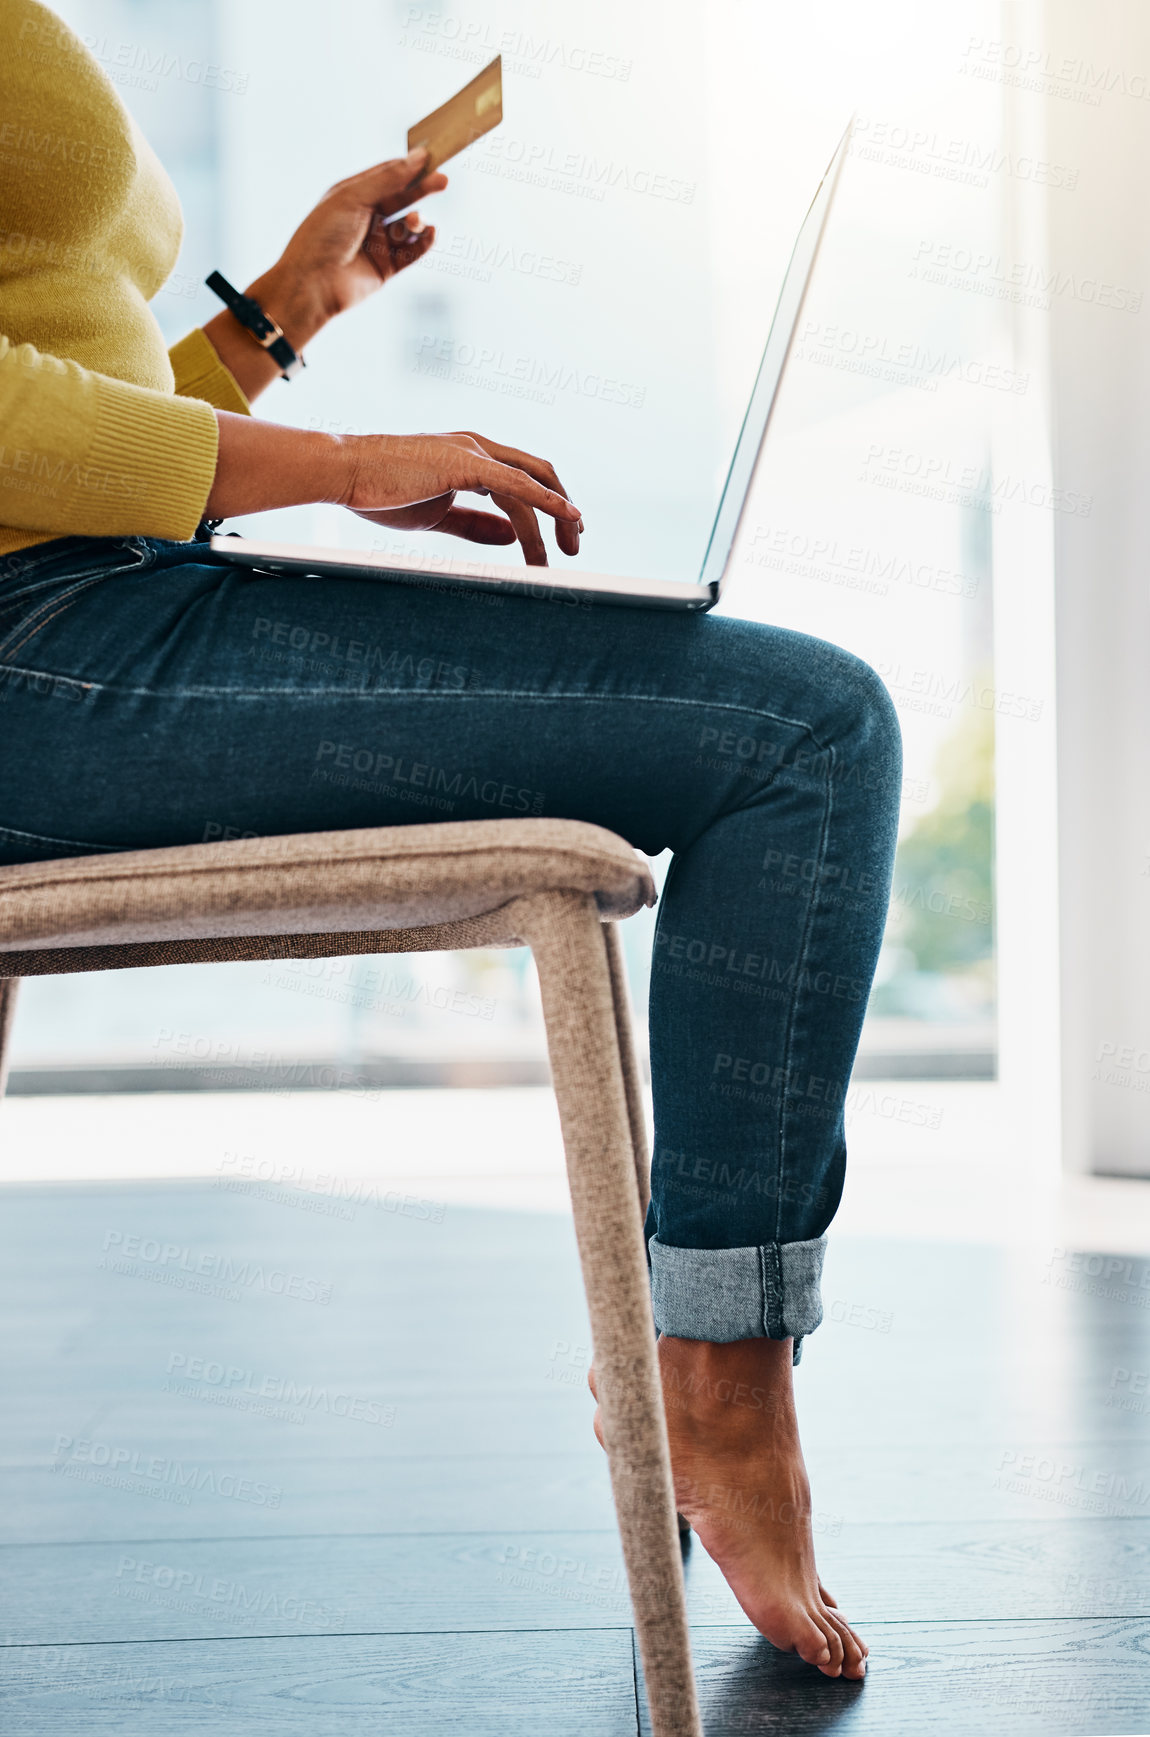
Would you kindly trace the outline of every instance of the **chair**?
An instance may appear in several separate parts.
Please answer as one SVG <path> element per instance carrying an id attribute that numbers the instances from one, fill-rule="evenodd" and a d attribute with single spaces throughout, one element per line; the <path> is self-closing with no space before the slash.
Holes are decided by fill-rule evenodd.
<path id="1" fill-rule="evenodd" d="M 655 901 L 651 876 L 641 857 L 619 837 L 592 824 L 548 819 L 496 819 L 270 837 L 68 858 L 0 869 L 0 1080 L 20 977 L 169 964 L 530 945 L 537 964 L 593 1342 L 603 1427 L 654 1737 L 702 1737 L 689 1649 L 682 1567 L 642 1230 L 649 1192 L 646 1133 L 616 921 Z"/>

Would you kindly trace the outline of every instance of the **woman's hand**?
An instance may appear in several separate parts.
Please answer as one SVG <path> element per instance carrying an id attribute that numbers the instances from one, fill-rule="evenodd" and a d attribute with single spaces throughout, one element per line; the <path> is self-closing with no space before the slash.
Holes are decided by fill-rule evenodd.
<path id="1" fill-rule="evenodd" d="M 245 290 L 281 328 L 297 352 L 332 318 L 361 302 L 395 274 L 423 256 L 434 242 L 435 227 L 423 225 L 416 210 L 398 215 L 418 197 L 445 189 L 448 177 L 439 172 L 420 175 L 429 154 L 423 146 L 404 157 L 379 164 L 334 185 L 294 232 L 277 263 Z M 280 373 L 279 367 L 226 310 L 208 323 L 204 331 L 250 401 Z"/>
<path id="2" fill-rule="evenodd" d="M 527 453 L 466 432 L 417 436 L 335 435 L 288 427 L 242 414 L 217 411 L 218 443 L 216 471 L 203 515 L 216 519 L 310 502 L 340 503 L 375 523 L 414 529 L 437 529 L 481 543 L 521 543 L 527 564 L 547 565 L 546 552 L 536 513 L 541 512 L 555 519 L 557 545 L 568 555 L 578 554 L 582 521 L 550 464 Z M 499 514 L 455 506 L 455 495 L 462 490 L 490 496 Z"/>
<path id="3" fill-rule="evenodd" d="M 416 210 L 397 215 L 419 198 L 447 187 L 447 177 L 440 172 L 420 175 L 429 153 L 422 145 L 405 157 L 381 163 L 334 185 L 296 229 L 275 266 L 259 281 L 273 301 L 280 295 L 314 329 L 373 294 L 386 280 L 421 257 L 434 242 L 434 226 L 424 227 Z"/>
<path id="4" fill-rule="evenodd" d="M 556 542 L 562 553 L 577 555 L 583 523 L 550 463 L 518 449 L 505 446 L 468 431 L 436 435 L 359 437 L 360 449 L 354 460 L 355 471 L 343 503 L 369 521 L 394 528 L 435 530 L 487 545 L 521 544 L 526 564 L 547 566 L 547 555 L 536 509 L 555 518 Z M 499 514 L 453 504 L 459 490 L 489 495 Z"/>

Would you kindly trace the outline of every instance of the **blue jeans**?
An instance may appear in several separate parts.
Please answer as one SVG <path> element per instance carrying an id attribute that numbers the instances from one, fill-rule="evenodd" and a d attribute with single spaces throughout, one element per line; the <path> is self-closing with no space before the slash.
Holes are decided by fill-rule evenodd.
<path id="1" fill-rule="evenodd" d="M 604 825 L 649 854 L 675 853 L 658 913 L 649 1008 L 655 1127 L 648 1240 L 655 1319 L 660 1332 L 716 1342 L 758 1336 L 800 1341 L 821 1319 L 819 1286 L 826 1229 L 840 1200 L 845 1168 L 844 1103 L 889 901 L 901 777 L 901 744 L 894 708 L 878 676 L 854 655 L 814 638 L 737 619 L 587 605 L 358 579 L 258 576 L 220 563 L 201 544 L 132 538 L 57 540 L 0 560 L 0 863 L 299 831 L 522 815 L 560 816 Z"/>

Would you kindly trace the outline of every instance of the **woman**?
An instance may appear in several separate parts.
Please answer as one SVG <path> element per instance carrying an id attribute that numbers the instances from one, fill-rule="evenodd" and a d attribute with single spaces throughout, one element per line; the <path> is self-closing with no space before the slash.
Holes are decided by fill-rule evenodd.
<path id="1" fill-rule="evenodd" d="M 870 668 L 831 644 L 735 619 L 552 604 L 358 580 L 254 576 L 217 562 L 194 536 L 202 520 L 312 501 L 337 502 L 373 521 L 521 548 L 527 564 L 547 563 L 540 513 L 563 554 L 575 555 L 584 523 L 547 461 L 473 433 L 344 437 L 277 426 L 248 413 L 280 366 L 228 310 L 166 352 L 148 305 L 175 261 L 182 221 L 172 186 L 99 67 L 73 34 L 35 0 L 8 0 L 3 25 L 0 227 L 0 697 L 5 707 L 0 789 L 0 860 L 9 863 L 234 836 L 396 824 L 430 817 L 397 765 L 443 768 L 454 819 L 527 811 L 600 823 L 649 852 L 674 851 L 656 934 L 650 1017 L 656 1140 L 647 1242 L 678 1502 L 761 1633 L 831 1676 L 862 1677 L 867 1651 L 818 1582 L 790 1378 L 803 1336 L 818 1326 L 824 1233 L 839 1203 L 845 1164 L 843 1106 L 889 898 L 901 770 L 898 725 L 885 690 Z M 247 290 L 300 352 L 323 325 L 419 260 L 435 241 L 410 204 L 447 186 L 418 151 L 338 183 L 306 218 L 275 265 Z M 332 778 L 329 769 L 367 749 L 380 777 Z M 465 494 L 487 494 L 494 512 L 461 502 Z"/>

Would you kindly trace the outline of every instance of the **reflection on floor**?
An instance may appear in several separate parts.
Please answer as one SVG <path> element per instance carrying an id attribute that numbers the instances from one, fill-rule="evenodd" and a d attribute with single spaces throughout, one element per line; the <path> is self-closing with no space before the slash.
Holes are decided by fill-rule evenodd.
<path id="1" fill-rule="evenodd" d="M 647 1729 L 605 1467 L 590 1430 L 587 1327 L 570 1224 L 561 1210 L 465 1205 L 449 1192 L 360 1175 L 358 1186 L 321 1187 L 340 1154 L 312 1148 L 313 1185 L 291 1189 L 242 1175 L 9 1185 L 0 1235 L 3 1279 L 0 1676 L 9 1732 L 346 1736 L 346 1732 L 616 1735 Z M 839 1234 L 827 1262 L 824 1326 L 809 1341 L 797 1375 L 823 1577 L 873 1649 L 865 1685 L 829 1682 L 755 1636 L 696 1540 L 686 1559 L 696 1664 L 709 1732 L 1078 1737 L 1150 1731 L 1150 1260 L 1069 1248 Z"/>
<path id="2" fill-rule="evenodd" d="M 452 1204 L 567 1213 L 569 1200 L 554 1096 L 548 1087 L 402 1090 L 371 1089 L 24 1096 L 4 1101 L 0 1149 L 0 1183 L 206 1178 L 224 1189 L 271 1182 L 319 1193 L 369 1180 Z M 835 1222 L 836 1234 L 1033 1246 L 1041 1254 L 1068 1245 L 1098 1250 L 1119 1247 L 1150 1256 L 1150 1187 L 1131 1179 L 1060 1176 L 1030 1127 L 1013 1136 L 1010 1111 L 994 1084 L 866 1080 L 853 1086 L 845 1108 L 849 1152 L 846 1192 Z"/>

